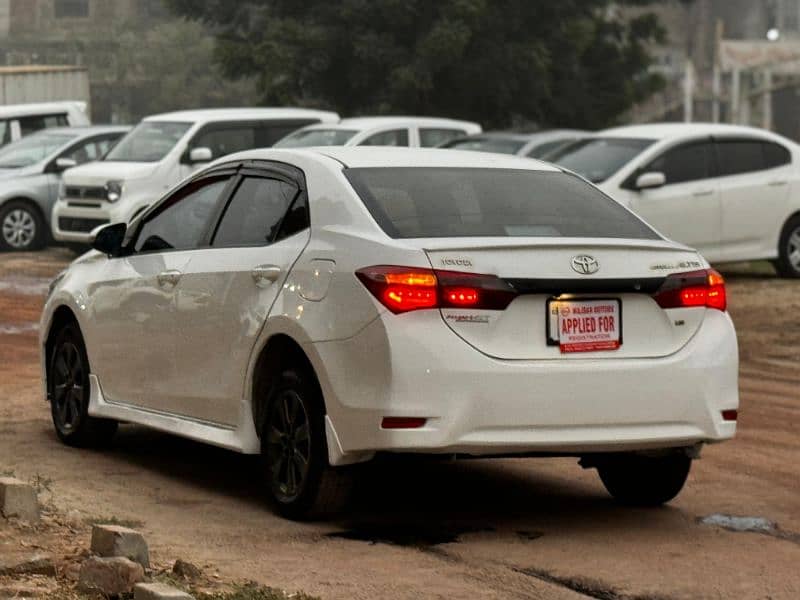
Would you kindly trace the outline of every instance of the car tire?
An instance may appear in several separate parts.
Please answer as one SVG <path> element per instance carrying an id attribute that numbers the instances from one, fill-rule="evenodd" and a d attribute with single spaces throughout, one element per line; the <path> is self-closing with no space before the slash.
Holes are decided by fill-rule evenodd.
<path id="1" fill-rule="evenodd" d="M 44 222 L 39 211 L 31 202 L 24 200 L 12 200 L 0 206 L 0 250 L 9 251 L 32 251 L 42 249 L 46 244 L 48 237 Z"/>
<path id="2" fill-rule="evenodd" d="M 661 456 L 621 455 L 601 461 L 597 466 L 600 478 L 607 490 L 616 501 L 624 505 L 649 507 L 661 505 L 670 501 L 680 493 L 687 479 L 690 470 L 692 459 L 684 453 L 675 453 Z"/>
<path id="3" fill-rule="evenodd" d="M 261 433 L 262 470 L 266 473 L 268 497 L 279 514 L 293 520 L 312 520 L 337 513 L 345 504 L 351 488 L 350 472 L 343 468 L 334 468 L 329 465 L 326 437 L 324 403 L 315 377 L 306 370 L 290 369 L 282 372 L 270 392 Z"/>
<path id="4" fill-rule="evenodd" d="M 88 409 L 90 393 L 89 364 L 84 342 L 79 330 L 75 324 L 68 324 L 57 333 L 48 364 L 47 380 L 53 424 L 58 438 L 67 445 L 78 447 L 98 447 L 107 445 L 116 433 L 118 422 L 111 420 L 94 418 L 88 415 Z"/>
<path id="5" fill-rule="evenodd" d="M 785 278 L 800 278 L 800 214 L 788 220 L 783 229 L 780 237 L 779 246 L 779 259 L 774 263 L 779 275 Z"/>

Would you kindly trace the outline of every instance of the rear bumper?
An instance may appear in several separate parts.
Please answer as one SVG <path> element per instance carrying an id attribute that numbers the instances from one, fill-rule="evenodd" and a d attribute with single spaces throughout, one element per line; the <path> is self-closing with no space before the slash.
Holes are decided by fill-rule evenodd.
<path id="1" fill-rule="evenodd" d="M 612 359 L 512 361 L 492 359 L 466 344 L 444 325 L 438 312 L 428 311 L 380 318 L 351 340 L 313 344 L 329 416 L 342 452 L 403 451 L 486 455 L 530 452 L 579 453 L 664 448 L 727 440 L 735 434 L 736 423 L 723 420 L 721 411 L 738 408 L 738 356 L 736 335 L 728 314 L 710 309 L 700 329 L 685 347 L 671 356 L 653 359 Z M 385 416 L 427 417 L 425 427 L 409 430 L 383 430 L 380 423 Z"/>

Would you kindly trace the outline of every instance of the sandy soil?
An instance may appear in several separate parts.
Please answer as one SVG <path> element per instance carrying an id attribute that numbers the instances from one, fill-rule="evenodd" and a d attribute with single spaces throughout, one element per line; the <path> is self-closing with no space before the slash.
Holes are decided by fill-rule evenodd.
<path id="1" fill-rule="evenodd" d="M 706 448 L 681 497 L 657 511 L 619 508 L 607 496 L 593 471 L 582 471 L 573 459 L 435 461 L 387 460 L 365 467 L 353 509 L 335 522 L 298 525 L 272 515 L 260 497 L 253 459 L 134 427 L 124 427 L 112 448 L 103 452 L 70 450 L 57 443 L 42 396 L 35 325 L 48 278 L 60 270 L 70 254 L 53 250 L 35 255 L 0 255 L 0 471 L 47 481 L 55 510 L 85 518 L 112 517 L 140 522 L 157 561 L 180 557 L 199 564 L 210 564 L 227 580 L 249 579 L 290 590 L 298 589 L 327 598 L 605 598 L 609 599 L 800 598 L 800 440 L 799 436 L 800 282 L 776 280 L 768 267 L 728 270 L 730 309 L 739 331 L 742 360 L 740 430 L 734 442 Z M 714 513 L 767 518 L 777 526 L 765 533 L 735 532 L 699 522 Z"/>

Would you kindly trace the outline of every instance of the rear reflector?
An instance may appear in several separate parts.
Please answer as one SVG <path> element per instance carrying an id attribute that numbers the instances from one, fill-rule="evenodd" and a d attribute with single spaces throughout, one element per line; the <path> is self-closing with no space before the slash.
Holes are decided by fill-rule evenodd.
<path id="1" fill-rule="evenodd" d="M 669 275 L 658 291 L 653 295 L 656 302 L 663 308 L 704 307 L 725 311 L 727 306 L 725 283 L 722 275 L 712 269 Z"/>
<path id="2" fill-rule="evenodd" d="M 407 417 L 383 417 L 381 425 L 381 429 L 414 429 L 423 427 L 426 424 L 427 418 Z"/>
<path id="3" fill-rule="evenodd" d="M 738 410 L 723 410 L 722 413 L 723 420 L 728 421 L 738 421 Z"/>
<path id="4" fill-rule="evenodd" d="M 469 308 L 487 310 L 504 310 L 518 294 L 509 284 L 497 276 L 409 267 L 380 265 L 361 269 L 355 273 L 359 279 L 376 298 L 393 313 L 399 313 L 422 309 L 437 308 Z"/>

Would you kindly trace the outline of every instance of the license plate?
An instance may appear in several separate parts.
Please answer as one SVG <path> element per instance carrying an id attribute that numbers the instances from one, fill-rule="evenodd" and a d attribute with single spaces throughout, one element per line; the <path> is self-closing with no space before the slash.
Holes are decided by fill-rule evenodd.
<path id="1" fill-rule="evenodd" d="M 619 299 L 605 299 L 601 300 L 551 300 L 548 304 L 548 344 L 558 345 L 562 353 L 591 352 L 617 350 L 621 344 L 621 303 Z"/>

